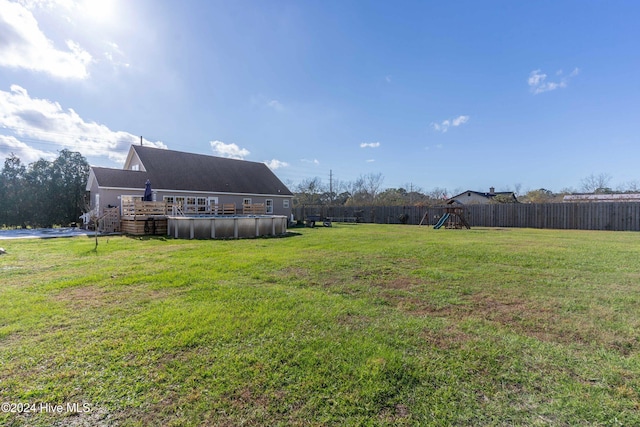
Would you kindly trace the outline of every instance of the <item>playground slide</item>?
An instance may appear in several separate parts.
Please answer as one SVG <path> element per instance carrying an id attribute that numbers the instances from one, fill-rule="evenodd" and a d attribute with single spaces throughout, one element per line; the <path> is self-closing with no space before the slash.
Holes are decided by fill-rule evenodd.
<path id="1" fill-rule="evenodd" d="M 433 228 L 436 229 L 438 229 L 442 227 L 442 226 L 446 221 L 449 217 L 450 215 L 449 213 L 445 213 L 436 224 Z"/>

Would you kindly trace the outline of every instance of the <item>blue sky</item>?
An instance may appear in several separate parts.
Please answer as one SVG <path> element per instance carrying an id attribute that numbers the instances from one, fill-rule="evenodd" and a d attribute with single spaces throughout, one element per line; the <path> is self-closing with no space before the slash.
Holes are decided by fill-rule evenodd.
<path id="1" fill-rule="evenodd" d="M 82 152 L 93 166 L 121 167 L 128 148 L 143 136 L 146 144 L 182 151 L 234 157 L 267 163 L 281 179 L 292 186 L 316 176 L 328 185 L 331 170 L 336 181 L 348 182 L 367 174 L 383 174 L 383 187 L 446 188 L 451 193 L 460 190 L 514 190 L 579 188 L 582 179 L 592 174 L 610 174 L 612 187 L 640 182 L 638 163 L 640 156 L 640 1 L 314 1 L 0 0 L 0 155 L 3 159 L 13 152 L 27 164 L 40 158 L 54 158 L 62 148 Z"/>

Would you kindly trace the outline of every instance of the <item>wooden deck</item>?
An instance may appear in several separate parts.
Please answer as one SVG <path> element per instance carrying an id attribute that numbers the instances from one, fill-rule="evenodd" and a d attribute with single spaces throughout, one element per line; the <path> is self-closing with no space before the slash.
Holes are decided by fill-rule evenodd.
<path id="1" fill-rule="evenodd" d="M 122 233 L 133 235 L 167 235 L 168 223 L 167 217 L 147 217 L 147 219 L 139 219 L 133 220 L 123 219 L 121 222 L 121 229 Z"/>
<path id="2" fill-rule="evenodd" d="M 109 217 L 109 226 L 105 221 L 101 231 L 108 232 L 120 231 L 127 234 L 136 235 L 163 235 L 167 233 L 167 217 L 172 216 L 232 216 L 238 213 L 235 203 L 203 206 L 183 203 L 179 204 L 171 204 L 164 202 L 155 202 L 143 201 L 138 198 L 123 197 L 121 201 L 121 208 L 111 208 L 112 212 Z M 264 204 L 244 204 L 242 208 L 242 215 L 263 215 L 267 212 Z M 122 215 L 117 215 L 119 210 Z"/>
<path id="3" fill-rule="evenodd" d="M 122 200 L 121 218 L 126 219 L 140 219 L 155 218 L 163 216 L 185 216 L 208 215 L 235 215 L 239 213 L 235 203 L 208 205 L 207 206 L 183 203 L 181 204 L 171 204 L 163 202 L 149 202 L 137 200 Z M 266 209 L 264 204 L 250 204 L 242 206 L 242 215 L 265 215 Z"/>

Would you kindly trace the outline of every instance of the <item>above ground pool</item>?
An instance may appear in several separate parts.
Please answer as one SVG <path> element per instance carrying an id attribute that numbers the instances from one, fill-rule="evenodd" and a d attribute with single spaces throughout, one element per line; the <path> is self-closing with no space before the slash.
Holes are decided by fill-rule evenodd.
<path id="1" fill-rule="evenodd" d="M 274 215 L 258 215 L 254 216 L 173 216 L 167 217 L 167 235 L 177 238 L 194 239 L 241 238 L 284 235 L 287 231 L 287 217 Z"/>

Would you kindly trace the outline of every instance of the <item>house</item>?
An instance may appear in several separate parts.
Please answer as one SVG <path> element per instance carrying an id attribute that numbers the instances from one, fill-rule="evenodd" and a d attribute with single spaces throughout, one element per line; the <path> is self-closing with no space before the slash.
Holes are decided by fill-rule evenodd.
<path id="1" fill-rule="evenodd" d="M 514 192 L 495 192 L 495 187 L 490 187 L 489 192 L 481 192 L 469 190 L 452 197 L 447 200 L 447 204 L 451 204 L 455 202 L 463 204 L 478 204 L 501 203 L 516 203 L 518 202 Z"/>
<path id="2" fill-rule="evenodd" d="M 131 145 L 123 169 L 91 167 L 86 189 L 90 192 L 91 202 L 91 209 L 97 209 L 97 214 L 101 215 L 105 208 L 122 207 L 124 200 L 141 200 L 145 191 L 145 184 L 149 179 L 152 189 L 152 201 L 165 203 L 169 206 L 177 206 L 184 210 L 191 209 L 191 213 L 206 212 L 216 212 L 219 206 L 234 204 L 241 214 L 243 205 L 263 205 L 265 214 L 290 216 L 292 211 L 292 193 L 264 163 L 233 159 L 161 149 L 139 145 Z"/>

